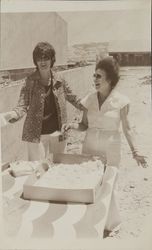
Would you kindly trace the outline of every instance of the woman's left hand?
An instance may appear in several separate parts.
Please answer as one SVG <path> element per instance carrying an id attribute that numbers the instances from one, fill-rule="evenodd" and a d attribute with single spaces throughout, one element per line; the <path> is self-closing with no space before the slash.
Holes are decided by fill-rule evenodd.
<path id="1" fill-rule="evenodd" d="M 133 157 L 136 161 L 139 167 L 140 164 L 143 168 L 149 167 L 148 166 L 146 159 L 145 161 L 146 156 L 138 155 L 137 152 L 134 156 L 133 154 Z"/>
<path id="2" fill-rule="evenodd" d="M 66 133 L 70 128 L 71 130 L 71 123 L 66 123 L 62 125 L 61 131 L 62 133 Z"/>

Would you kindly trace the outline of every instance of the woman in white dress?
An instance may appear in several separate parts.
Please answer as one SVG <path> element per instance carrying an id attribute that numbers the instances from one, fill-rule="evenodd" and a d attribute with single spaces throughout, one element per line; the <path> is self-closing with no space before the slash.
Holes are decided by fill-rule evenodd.
<path id="1" fill-rule="evenodd" d="M 120 124 L 122 124 L 123 131 L 125 135 L 131 150 L 134 158 L 140 166 L 146 167 L 146 162 L 145 157 L 140 154 L 135 144 L 135 139 L 129 121 L 128 115 L 130 103 L 129 99 L 124 95 L 120 94 L 117 90 L 116 86 L 119 80 L 119 66 L 116 60 L 113 59 L 113 57 L 107 57 L 97 63 L 94 76 L 95 91 L 87 96 L 82 100 L 81 99 L 81 104 L 85 107 L 85 111 L 83 111 L 83 115 L 81 123 L 71 123 L 65 127 L 66 130 L 70 128 L 77 129 L 82 130 L 80 131 L 86 130 L 86 134 L 82 148 L 82 153 L 100 156 L 103 156 L 106 161 L 106 166 L 114 166 L 119 168 L 120 160 L 121 147 Z M 116 200 L 116 188 L 114 188 L 112 196 L 108 218 L 105 229 L 108 233 L 110 232 L 119 226 L 121 222 L 118 208 Z"/>

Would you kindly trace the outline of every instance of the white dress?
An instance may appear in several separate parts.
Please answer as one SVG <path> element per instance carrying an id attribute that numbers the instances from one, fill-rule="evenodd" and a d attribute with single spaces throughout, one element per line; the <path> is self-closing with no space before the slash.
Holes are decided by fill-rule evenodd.
<path id="1" fill-rule="evenodd" d="M 129 104 L 129 99 L 114 89 L 107 98 L 101 106 L 100 110 L 99 108 L 97 94 L 97 92 L 94 92 L 86 96 L 81 102 L 88 110 L 87 116 L 88 120 L 88 130 L 87 130 L 82 150 L 84 154 L 103 155 L 107 158 L 107 165 L 115 166 L 118 167 L 120 162 L 121 137 L 120 136 L 120 110 L 128 104 Z"/>
<path id="2" fill-rule="evenodd" d="M 82 148 L 82 153 L 88 154 L 102 156 L 107 160 L 107 166 L 112 166 L 119 167 L 121 152 L 121 147 L 120 124 L 121 123 L 120 116 L 120 110 L 124 107 L 130 103 L 129 99 L 124 95 L 120 93 L 115 89 L 114 89 L 107 98 L 101 106 L 100 110 L 99 108 L 98 99 L 96 91 L 86 96 L 81 102 L 88 110 L 87 116 L 88 120 L 88 127 Z M 114 188 L 111 201 L 108 218 L 106 225 L 106 230 L 112 230 L 119 225 L 121 221 L 120 219 L 119 210 L 117 205 L 116 192 L 116 188 Z"/>

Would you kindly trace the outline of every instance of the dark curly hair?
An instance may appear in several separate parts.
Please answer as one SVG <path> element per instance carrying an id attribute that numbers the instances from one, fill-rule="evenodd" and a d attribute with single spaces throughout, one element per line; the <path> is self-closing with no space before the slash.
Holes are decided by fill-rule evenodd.
<path id="1" fill-rule="evenodd" d="M 52 68 L 56 60 L 55 55 L 55 50 L 52 45 L 47 42 L 39 42 L 36 46 L 33 51 L 33 61 L 36 66 L 37 66 L 37 60 L 41 58 L 51 59 L 51 68 Z"/>
<path id="2" fill-rule="evenodd" d="M 104 58 L 98 62 L 95 69 L 97 70 L 98 69 L 103 70 L 106 72 L 107 80 L 108 78 L 111 82 L 111 87 L 114 88 L 118 82 L 120 77 L 119 76 L 119 65 L 117 61 L 111 56 L 109 56 Z"/>

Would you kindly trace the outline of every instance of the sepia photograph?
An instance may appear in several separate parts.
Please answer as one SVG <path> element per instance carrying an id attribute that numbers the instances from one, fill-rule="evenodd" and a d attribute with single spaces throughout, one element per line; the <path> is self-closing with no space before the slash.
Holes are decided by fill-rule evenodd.
<path id="1" fill-rule="evenodd" d="M 151 59 L 151 0 L 73 1 L 29 0 L 1 0 L 0 17 L 0 138 L 1 186 L 1 205 L 0 250 L 46 249 L 61 250 L 97 250 L 101 249 L 116 250 L 152 250 L 151 232 L 152 228 L 152 118 Z"/>

